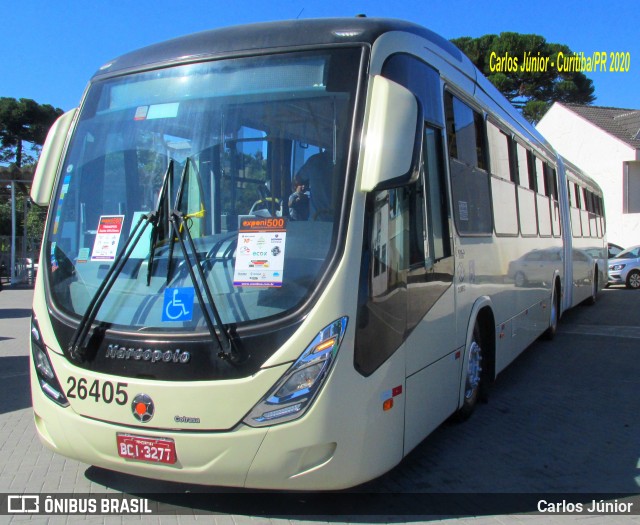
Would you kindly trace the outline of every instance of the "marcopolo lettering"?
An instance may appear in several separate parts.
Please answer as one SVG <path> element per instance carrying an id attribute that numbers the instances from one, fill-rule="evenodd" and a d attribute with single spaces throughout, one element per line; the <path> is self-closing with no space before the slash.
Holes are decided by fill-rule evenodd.
<path id="1" fill-rule="evenodd" d="M 113 344 L 109 344 L 107 348 L 105 357 L 111 359 L 144 361 L 152 363 L 162 362 L 167 363 L 176 363 L 185 364 L 189 362 L 191 358 L 190 352 L 178 349 L 174 350 L 167 350 L 135 348 L 121 346 Z"/>

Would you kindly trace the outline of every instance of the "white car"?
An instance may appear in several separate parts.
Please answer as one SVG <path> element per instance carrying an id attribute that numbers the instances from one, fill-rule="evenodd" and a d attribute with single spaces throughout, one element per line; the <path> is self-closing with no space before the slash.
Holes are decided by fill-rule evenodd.
<path id="1" fill-rule="evenodd" d="M 608 285 L 619 284 L 623 284 L 632 289 L 640 289 L 640 246 L 634 246 L 623 251 L 616 255 L 615 259 L 609 259 L 608 266 Z"/>

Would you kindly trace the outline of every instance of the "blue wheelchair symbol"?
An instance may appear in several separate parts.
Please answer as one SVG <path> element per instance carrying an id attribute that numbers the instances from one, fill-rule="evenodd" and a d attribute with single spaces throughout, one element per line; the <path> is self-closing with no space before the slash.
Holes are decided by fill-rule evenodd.
<path id="1" fill-rule="evenodd" d="M 162 318 L 162 321 L 188 321 L 192 320 L 195 293 L 193 288 L 165 288 Z"/>

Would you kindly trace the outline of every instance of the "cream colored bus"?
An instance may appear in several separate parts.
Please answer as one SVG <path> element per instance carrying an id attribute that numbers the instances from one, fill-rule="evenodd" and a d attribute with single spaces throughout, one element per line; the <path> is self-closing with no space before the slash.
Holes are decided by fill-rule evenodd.
<path id="1" fill-rule="evenodd" d="M 32 389 L 36 428 L 44 444 L 58 453 L 103 468 L 156 479 L 225 486 L 285 489 L 336 489 L 361 483 L 388 471 L 449 416 L 468 417 L 499 373 L 540 334 L 554 335 L 561 312 L 583 300 L 593 300 L 606 281 L 605 229 L 602 193 L 594 182 L 563 162 L 457 48 L 429 30 L 402 21 L 358 18 L 267 23 L 202 32 L 132 52 L 102 66 L 91 80 L 79 108 L 63 115 L 50 131 L 34 181 L 32 200 L 50 206 L 35 289 L 32 328 Z"/>

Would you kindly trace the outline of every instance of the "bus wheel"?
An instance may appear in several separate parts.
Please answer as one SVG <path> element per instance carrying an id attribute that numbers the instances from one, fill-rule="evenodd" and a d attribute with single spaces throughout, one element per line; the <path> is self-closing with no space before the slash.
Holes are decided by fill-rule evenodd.
<path id="1" fill-rule="evenodd" d="M 589 305 L 593 305 L 595 304 L 597 300 L 598 288 L 598 277 L 597 268 L 595 269 L 592 285 L 592 292 L 590 297 L 588 298 L 587 303 Z"/>
<path id="2" fill-rule="evenodd" d="M 554 286 L 552 291 L 551 304 L 551 308 L 549 326 L 544 333 L 544 339 L 548 340 L 552 340 L 556 334 L 559 322 L 560 304 L 560 299 L 559 295 L 555 286 Z"/>
<path id="3" fill-rule="evenodd" d="M 468 419 L 474 411 L 480 397 L 482 374 L 482 369 L 483 351 L 481 345 L 482 342 L 480 328 L 476 321 L 473 332 L 473 336 L 467 354 L 467 371 L 465 379 L 464 396 L 463 404 L 457 413 L 457 418 L 462 421 Z"/>
<path id="4" fill-rule="evenodd" d="M 632 270 L 628 275 L 627 278 L 626 285 L 628 288 L 635 289 L 639 289 L 640 287 L 640 272 L 636 270 Z"/>

